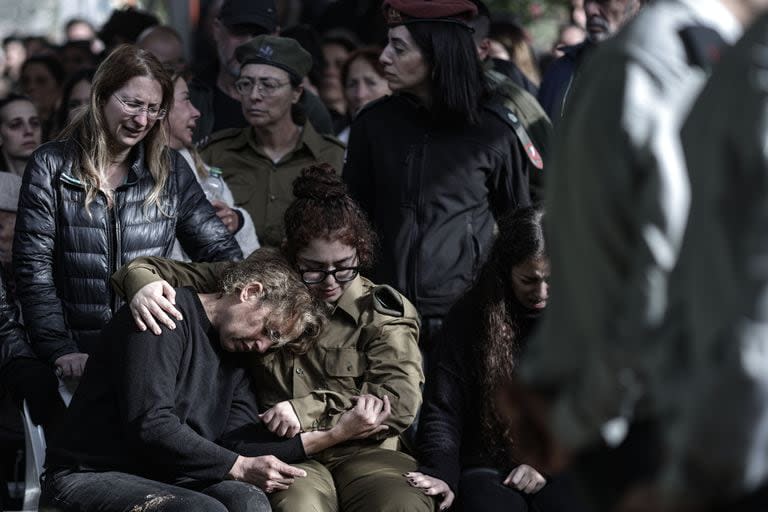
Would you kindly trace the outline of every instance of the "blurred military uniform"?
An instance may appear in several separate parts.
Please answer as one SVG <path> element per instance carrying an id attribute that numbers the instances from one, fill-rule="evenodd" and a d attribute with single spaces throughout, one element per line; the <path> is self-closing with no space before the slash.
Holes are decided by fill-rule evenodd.
<path id="1" fill-rule="evenodd" d="M 768 17 L 761 18 L 732 50 L 727 52 L 698 99 L 680 134 L 690 177 L 692 199 L 690 215 L 678 266 L 674 274 L 672 291 L 686 307 L 686 336 L 677 339 L 678 344 L 668 347 L 667 372 L 658 376 L 658 387 L 669 395 L 670 407 L 674 412 L 665 426 L 666 441 L 672 452 L 665 481 L 667 491 L 696 499 L 706 505 L 720 504 L 723 510 L 768 511 L 768 439 L 764 426 L 768 420 L 768 308 L 766 297 L 768 289 L 768 156 L 765 149 L 768 127 Z M 762 487 L 762 494 L 737 505 L 733 501 Z"/>
<path id="2" fill-rule="evenodd" d="M 526 381 L 554 396 L 552 419 L 555 437 L 573 451 L 608 450 L 621 444 L 637 423 L 636 404 L 649 395 L 645 370 L 659 365 L 670 337 L 680 328 L 668 319 L 668 280 L 679 253 L 689 205 L 689 185 L 679 141 L 679 127 L 707 77 L 713 52 L 697 52 L 702 32 L 732 44 L 743 31 L 735 16 L 717 0 L 659 0 L 644 8 L 619 34 L 599 45 L 580 71 L 580 85 L 574 92 L 558 133 L 568 135 L 556 140 L 553 166 L 547 186 L 553 295 L 540 330 L 518 372 Z M 627 479 L 650 475 L 656 468 L 653 427 L 634 453 L 645 457 L 648 467 L 630 456 L 614 462 L 631 472 Z M 594 466 L 589 470 L 606 508 L 625 483 L 604 480 Z M 622 473 L 601 463 L 611 478 Z M 655 417 L 651 403 L 643 417 Z"/>
<path id="3" fill-rule="evenodd" d="M 304 431 L 330 428 L 353 403 L 351 398 L 363 394 L 390 397 L 392 415 L 384 422 L 390 429 L 375 438 L 346 442 L 314 455 L 313 460 L 295 465 L 307 471 L 307 477 L 295 481 L 288 490 L 274 493 L 270 498 L 274 509 L 286 511 L 312 510 L 312 503 L 322 510 L 368 511 L 375 510 L 433 510 L 433 501 L 420 490 L 410 486 L 401 474 L 418 469 L 414 458 L 398 451 L 398 435 L 413 422 L 421 403 L 421 386 L 424 380 L 418 343 L 419 323 L 417 311 L 406 298 L 388 286 L 377 286 L 359 275 L 347 288 L 331 313 L 331 319 L 316 344 L 305 354 L 299 356 L 285 349 L 252 358 L 253 375 L 260 407 L 267 409 L 282 401 L 290 400 Z M 131 297 L 144 285 L 164 278 L 174 286 L 191 286 L 201 292 L 214 291 L 221 273 L 228 263 L 192 264 L 157 258 L 137 258 L 114 275 L 113 284 L 120 294 Z"/>

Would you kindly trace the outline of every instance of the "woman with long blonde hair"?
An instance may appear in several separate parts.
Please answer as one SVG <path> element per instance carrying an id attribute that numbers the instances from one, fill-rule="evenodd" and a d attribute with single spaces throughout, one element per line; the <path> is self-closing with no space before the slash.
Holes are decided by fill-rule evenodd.
<path id="1" fill-rule="evenodd" d="M 209 261 L 242 258 L 241 251 L 210 205 L 185 161 L 174 151 L 167 148 L 167 135 L 161 123 L 173 100 L 173 84 L 158 60 L 147 52 L 127 44 L 114 49 L 95 73 L 89 104 L 55 141 L 45 144 L 33 153 L 25 174 L 20 197 L 14 244 L 14 262 L 23 314 L 35 352 L 55 367 L 58 374 L 68 379 L 81 376 L 89 354 L 99 341 L 99 332 L 121 303 L 109 287 L 109 278 L 119 267 L 138 256 L 169 256 L 175 237 L 194 260 Z"/>

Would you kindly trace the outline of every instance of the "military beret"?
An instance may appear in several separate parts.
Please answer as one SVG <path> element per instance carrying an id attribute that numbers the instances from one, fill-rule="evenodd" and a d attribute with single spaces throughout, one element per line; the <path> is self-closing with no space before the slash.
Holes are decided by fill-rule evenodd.
<path id="1" fill-rule="evenodd" d="M 387 25 L 392 26 L 425 21 L 457 23 L 466 26 L 467 22 L 477 15 L 477 7 L 471 0 L 385 0 L 383 4 L 384 13 Z"/>
<path id="2" fill-rule="evenodd" d="M 294 39 L 268 35 L 261 35 L 236 48 L 235 57 L 242 67 L 247 64 L 264 64 L 280 68 L 299 78 L 303 78 L 310 70 L 313 63 L 311 55 Z"/>

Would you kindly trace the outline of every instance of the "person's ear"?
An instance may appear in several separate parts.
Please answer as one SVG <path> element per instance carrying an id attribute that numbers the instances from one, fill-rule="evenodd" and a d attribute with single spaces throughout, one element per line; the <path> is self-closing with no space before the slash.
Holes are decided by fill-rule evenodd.
<path id="1" fill-rule="evenodd" d="M 258 301 L 263 293 L 263 285 L 259 282 L 252 282 L 247 285 L 241 290 L 240 294 L 240 298 L 241 302 Z"/>
<path id="2" fill-rule="evenodd" d="M 477 45 L 478 54 L 480 61 L 485 61 L 487 58 L 491 49 L 491 42 L 489 38 L 483 38 Z"/>
<path id="3" fill-rule="evenodd" d="M 293 97 L 292 102 L 293 104 L 297 104 L 301 98 L 302 95 L 304 91 L 304 87 L 303 84 L 299 84 L 293 91 Z"/>

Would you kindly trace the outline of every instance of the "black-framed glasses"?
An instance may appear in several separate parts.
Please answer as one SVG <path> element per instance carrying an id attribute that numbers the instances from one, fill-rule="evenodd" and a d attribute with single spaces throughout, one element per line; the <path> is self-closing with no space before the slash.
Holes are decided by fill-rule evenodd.
<path id="1" fill-rule="evenodd" d="M 339 283 L 345 283 L 353 280 L 358 276 L 360 267 L 356 266 L 350 267 L 339 267 L 331 270 L 309 269 L 299 269 L 302 281 L 306 284 L 317 284 L 323 282 L 330 274 Z"/>
<path id="2" fill-rule="evenodd" d="M 248 77 L 241 77 L 235 81 L 235 87 L 239 94 L 243 96 L 250 96 L 252 93 L 254 88 L 256 88 L 262 96 L 270 96 L 276 93 L 278 89 L 290 83 L 291 82 L 283 82 L 270 78 L 253 79 Z"/>
<path id="3" fill-rule="evenodd" d="M 125 113 L 130 116 L 137 116 L 143 113 L 146 113 L 148 120 L 154 120 L 163 119 L 166 115 L 167 111 L 165 109 L 161 109 L 157 107 L 145 106 L 142 104 L 136 102 L 123 100 L 116 94 L 112 95 L 117 99 Z"/>

